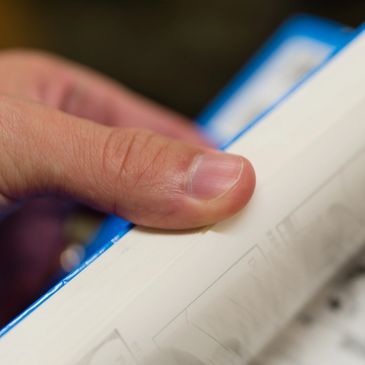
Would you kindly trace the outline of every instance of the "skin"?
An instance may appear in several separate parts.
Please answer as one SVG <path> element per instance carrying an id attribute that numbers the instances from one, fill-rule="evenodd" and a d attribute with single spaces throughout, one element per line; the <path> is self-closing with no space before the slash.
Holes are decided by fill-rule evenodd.
<path id="1" fill-rule="evenodd" d="M 62 224 L 72 206 L 69 202 L 77 201 L 104 212 L 117 214 L 139 225 L 165 229 L 186 229 L 212 224 L 233 215 L 247 204 L 254 190 L 255 175 L 251 164 L 243 157 L 229 156 L 243 166 L 231 185 L 223 185 L 228 188 L 222 192 L 215 186 L 207 186 L 205 181 L 214 180 L 214 168 L 199 170 L 202 162 L 208 160 L 226 161 L 228 155 L 214 150 L 185 117 L 153 103 L 94 71 L 48 54 L 21 50 L 13 50 L 0 53 L 0 218 L 0 250 L 0 291 L 5 294 L 0 302 L 0 324 L 5 323 L 24 302 L 42 288 L 62 247 Z M 198 175 L 203 182 L 196 183 Z"/>

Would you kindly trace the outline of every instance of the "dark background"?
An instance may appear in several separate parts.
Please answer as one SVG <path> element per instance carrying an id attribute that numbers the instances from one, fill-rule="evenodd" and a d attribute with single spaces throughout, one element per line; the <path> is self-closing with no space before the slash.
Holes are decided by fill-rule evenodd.
<path id="1" fill-rule="evenodd" d="M 266 0 L 231 0 L 219 1 L 197 0 L 146 0 L 142 1 L 88 0 L 18 1 L 2 0 L 0 6 L 0 47 L 34 47 L 48 50 L 88 65 L 122 82 L 128 86 L 189 116 L 194 117 L 245 62 L 282 21 L 293 13 L 306 12 L 330 18 L 351 26 L 357 26 L 365 19 L 365 0 L 342 1 Z"/>

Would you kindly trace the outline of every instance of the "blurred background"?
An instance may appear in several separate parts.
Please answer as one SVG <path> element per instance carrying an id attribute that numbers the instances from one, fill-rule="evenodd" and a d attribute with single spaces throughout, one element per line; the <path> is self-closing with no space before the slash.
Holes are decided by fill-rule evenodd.
<path id="1" fill-rule="evenodd" d="M 191 117 L 195 116 L 245 62 L 280 23 L 293 13 L 306 12 L 327 17 L 350 26 L 357 26 L 363 21 L 365 13 L 365 0 L 272 0 L 230 0 L 220 1 L 198 0 L 142 0 L 138 1 L 114 0 L 17 0 L 1 0 L 0 5 L 0 47 L 34 47 L 48 50 L 88 65 L 122 82 L 132 88 Z"/>
<path id="2" fill-rule="evenodd" d="M 121 82 L 131 88 L 190 117 L 194 118 L 285 19 L 294 14 L 303 12 L 322 16 L 356 28 L 365 18 L 365 0 L 306 0 L 228 0 L 222 1 L 194 0 L 143 0 L 139 1 L 95 0 L 49 0 L 1 0 L 0 5 L 0 50 L 10 47 L 26 47 L 46 50 L 87 65 Z M 102 216 L 62 201 L 47 200 L 27 203 L 22 210 L 2 221 L 0 225 L 0 328 L 38 297 L 58 279 L 60 270 L 68 271 L 63 262 L 72 262 L 74 256 L 101 220 Z"/>

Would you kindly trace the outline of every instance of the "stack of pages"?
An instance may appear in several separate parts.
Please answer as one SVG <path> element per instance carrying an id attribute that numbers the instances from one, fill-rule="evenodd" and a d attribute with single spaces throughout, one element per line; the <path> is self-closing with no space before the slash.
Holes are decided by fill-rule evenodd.
<path id="1" fill-rule="evenodd" d="M 198 120 L 202 131 L 227 151 L 246 156 L 254 165 L 257 176 L 257 189 L 247 208 L 235 217 L 205 229 L 187 232 L 159 232 L 136 227 L 116 217 L 110 217 L 89 249 L 89 255 L 81 265 L 0 332 L 0 363 L 8 365 L 240 365 L 248 364 L 269 365 L 365 364 L 365 252 L 365 170 L 365 29 L 352 30 L 337 24 L 308 16 L 298 16 L 285 23 L 257 55 L 223 91 Z"/>

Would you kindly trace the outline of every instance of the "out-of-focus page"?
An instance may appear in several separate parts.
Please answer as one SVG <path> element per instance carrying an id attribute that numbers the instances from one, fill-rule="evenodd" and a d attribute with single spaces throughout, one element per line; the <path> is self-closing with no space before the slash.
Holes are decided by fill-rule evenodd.
<path id="1" fill-rule="evenodd" d="M 280 44 L 277 48 L 253 74 L 235 90 L 232 96 L 224 103 L 224 107 L 218 110 L 203 126 L 203 131 L 218 145 L 222 145 L 231 139 L 245 126 L 267 109 L 302 79 L 312 70 L 317 66 L 336 49 L 336 45 L 332 44 L 327 44 L 314 38 L 306 37 L 302 35 L 288 35 L 288 38 Z"/>
<path id="2" fill-rule="evenodd" d="M 246 209 L 231 219 L 201 231 L 181 233 L 159 233 L 138 228 L 132 231 L 0 340 L 0 360 L 7 365 L 24 364 L 32 365 L 47 364 L 85 365 L 94 364 L 191 365 L 209 364 L 213 365 L 244 364 L 257 354 L 327 280 L 362 247 L 365 239 L 365 202 L 363 198 L 365 179 L 365 36 L 363 33 L 319 72 L 255 127 L 231 145 L 229 151 L 247 156 L 254 164 L 257 174 L 257 187 L 255 195 Z"/>
<path id="3" fill-rule="evenodd" d="M 313 365 L 320 364 L 343 365 L 363 365 L 365 361 L 365 252 L 358 257 L 329 284 L 290 324 L 252 363 L 251 365 Z"/>

